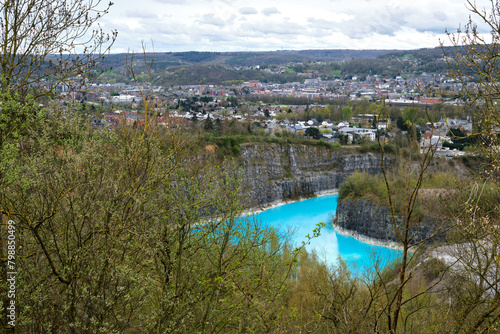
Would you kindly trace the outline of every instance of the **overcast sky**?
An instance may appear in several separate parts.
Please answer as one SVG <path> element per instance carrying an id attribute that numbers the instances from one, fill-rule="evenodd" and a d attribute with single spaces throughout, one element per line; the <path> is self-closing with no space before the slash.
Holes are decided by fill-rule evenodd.
<path id="1" fill-rule="evenodd" d="M 108 14 L 100 20 L 104 29 L 118 29 L 118 38 L 111 52 L 141 51 L 141 40 L 147 44 L 147 51 L 152 51 L 152 42 L 156 51 L 261 51 L 289 49 L 410 49 L 439 46 L 439 40 L 448 41 L 445 30 L 453 31 L 468 21 L 469 13 L 463 0 L 281 0 L 203 0 L 115 0 Z M 485 0 L 477 0 L 478 6 L 484 8 L 489 2 Z"/>

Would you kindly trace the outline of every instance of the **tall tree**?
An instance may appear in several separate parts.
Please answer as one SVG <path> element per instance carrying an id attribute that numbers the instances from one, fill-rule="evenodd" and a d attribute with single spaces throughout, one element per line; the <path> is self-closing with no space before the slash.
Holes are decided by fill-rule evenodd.
<path id="1" fill-rule="evenodd" d="M 314 127 L 310 127 L 305 130 L 305 134 L 310 137 L 317 139 L 320 132 L 318 128 Z"/>
<path id="2" fill-rule="evenodd" d="M 465 27 L 453 34 L 449 33 L 450 40 L 454 46 L 454 52 L 447 58 L 451 75 L 463 85 L 461 94 L 464 100 L 469 106 L 471 110 L 478 110 L 472 115 L 477 134 L 482 136 L 482 140 L 477 142 L 482 145 L 482 152 L 491 162 L 488 173 L 495 181 L 500 183 L 499 171 L 500 157 L 497 150 L 500 143 L 500 114 L 498 110 L 497 101 L 500 94 L 500 82 L 499 61 L 498 55 L 500 51 L 500 4 L 496 1 L 490 0 L 490 10 L 480 8 L 476 3 L 468 0 L 467 4 L 472 15 Z M 472 20 L 474 16 L 482 25 L 486 26 L 488 31 L 481 31 L 477 24 Z"/>
<path id="3" fill-rule="evenodd" d="M 352 108 L 348 106 L 342 108 L 342 116 L 343 120 L 351 121 L 353 114 Z"/>
<path id="4" fill-rule="evenodd" d="M 252 219 L 237 219 L 241 212 L 241 177 L 236 166 L 225 161 L 222 168 L 214 155 L 196 152 L 196 146 L 188 142 L 180 132 L 168 131 L 152 123 L 145 131 L 124 126 L 112 131 L 96 131 L 83 119 L 58 117 L 54 116 L 29 129 L 21 139 L 27 148 L 23 150 L 0 149 L 0 157 L 4 164 L 0 172 L 0 211 L 3 218 L 16 222 L 16 263 L 18 270 L 16 292 L 16 331 L 20 333 L 41 333 L 45 332 L 78 333 L 83 328 L 89 332 L 227 332 L 239 327 L 258 332 L 274 332 L 284 299 L 285 284 L 293 267 L 292 253 L 285 248 L 286 236 L 269 228 L 262 227 Z M 1 298 L 6 298 L 6 282 L 4 278 L 0 283 Z M 2 242 L 8 236 L 2 225 Z M 2 314 L 2 326 L 8 327 Z"/>
<path id="5" fill-rule="evenodd" d="M 100 0 L 56 0 L 52 1 L 38 0 L 7 0 L 0 3 L 0 64 L 3 94 L 9 91 L 22 100 L 29 91 L 34 97 L 38 97 L 53 93 L 58 85 L 82 84 L 87 79 L 94 76 L 100 61 L 109 50 L 117 35 L 116 31 L 105 33 L 96 24 L 108 11 L 112 3 L 106 5 Z"/>
<path id="6" fill-rule="evenodd" d="M 464 283 L 456 290 L 457 302 L 457 326 L 459 331 L 468 332 L 486 332 L 494 330 L 500 318 L 500 274 L 499 270 L 500 254 L 498 247 L 500 243 L 498 204 L 498 191 L 483 179 L 500 185 L 500 152 L 498 148 L 500 144 L 500 114 L 497 104 L 500 91 L 499 53 L 500 49 L 500 5 L 498 1 L 490 0 L 488 9 L 479 7 L 474 1 L 466 0 L 471 14 L 469 21 L 465 26 L 454 33 L 449 33 L 449 37 L 454 47 L 453 53 L 449 54 L 447 58 L 451 75 L 462 84 L 462 98 L 471 109 L 476 111 L 473 116 L 477 146 L 483 180 L 472 183 L 467 192 L 467 196 L 460 204 L 463 211 L 457 218 L 457 228 L 462 246 L 458 247 L 455 255 L 459 264 L 467 269 L 462 278 Z"/>
<path id="7" fill-rule="evenodd" d="M 210 116 L 211 115 L 208 115 L 203 124 L 203 127 L 205 131 L 213 131 L 214 129 L 214 125 L 212 120 Z"/>

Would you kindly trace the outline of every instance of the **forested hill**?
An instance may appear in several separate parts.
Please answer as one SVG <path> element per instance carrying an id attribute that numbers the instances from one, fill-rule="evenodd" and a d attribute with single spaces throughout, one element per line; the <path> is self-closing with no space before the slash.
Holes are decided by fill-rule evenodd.
<path id="1" fill-rule="evenodd" d="M 443 58 L 444 55 L 450 57 L 454 57 L 457 51 L 462 51 L 461 47 L 456 48 L 454 47 L 438 47 L 434 48 L 426 48 L 415 50 L 393 51 L 382 54 L 376 57 L 382 59 L 394 59 L 408 57 L 414 57 L 414 58 L 424 62 L 432 61 L 438 59 Z"/>
<path id="2" fill-rule="evenodd" d="M 443 56 L 454 57 L 455 49 L 435 47 L 430 49 L 404 50 L 313 50 L 254 52 L 173 52 L 134 54 L 112 54 L 103 61 L 102 66 L 104 70 L 113 69 L 99 79 L 101 83 L 111 83 L 134 82 L 128 70 L 133 67 L 137 82 L 150 82 L 160 86 L 206 84 L 226 85 L 230 83 L 257 80 L 265 83 L 270 82 L 277 83 L 302 82 L 306 79 L 301 73 L 310 72 L 325 80 L 351 78 L 355 76 L 363 78 L 369 75 L 376 75 L 384 78 L 423 73 L 447 73 L 449 66 Z"/>
<path id="3" fill-rule="evenodd" d="M 293 50 L 258 52 L 198 52 L 194 51 L 184 52 L 176 52 L 146 53 L 146 59 L 153 60 L 154 66 L 158 69 L 174 66 L 198 64 L 222 64 L 238 66 L 267 65 L 273 64 L 278 65 L 292 62 L 323 61 L 335 61 L 355 59 L 388 59 L 412 56 L 418 59 L 432 60 L 443 56 L 443 51 L 440 47 L 430 49 L 408 50 L 352 50 L 348 49 L 302 50 Z M 105 61 L 104 65 L 107 67 L 117 67 L 124 66 L 131 58 L 132 54 L 111 54 Z M 143 55 L 135 54 L 135 60 L 144 59 Z"/>

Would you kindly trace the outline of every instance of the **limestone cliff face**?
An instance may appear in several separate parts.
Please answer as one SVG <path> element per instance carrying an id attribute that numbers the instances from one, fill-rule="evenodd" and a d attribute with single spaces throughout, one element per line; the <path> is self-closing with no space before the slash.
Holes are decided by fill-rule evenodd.
<path id="1" fill-rule="evenodd" d="M 243 160 L 244 185 L 243 191 L 246 196 L 247 205 L 253 207 L 271 204 L 277 202 L 313 197 L 323 192 L 336 190 L 343 181 L 356 170 L 377 173 L 381 171 L 379 157 L 370 153 L 366 154 L 355 153 L 351 150 L 337 149 L 329 149 L 322 147 L 295 145 L 261 144 L 245 144 L 240 146 L 240 153 Z"/>
<path id="2" fill-rule="evenodd" d="M 347 149 L 329 149 L 322 147 L 295 145 L 261 144 L 245 144 L 240 146 L 240 153 L 243 160 L 243 172 L 244 182 L 242 191 L 246 198 L 246 207 L 257 207 L 279 202 L 302 199 L 316 196 L 324 192 L 337 190 L 342 182 L 350 175 L 356 171 L 366 171 L 373 174 L 381 172 L 380 157 L 370 153 L 363 154 Z M 346 199 L 338 204 L 335 222 L 336 226 L 348 233 L 381 241 L 398 243 L 399 239 L 393 226 L 390 212 L 388 207 L 371 201 L 367 199 Z M 414 242 L 429 238 L 436 229 L 435 220 L 427 219 L 415 225 L 410 231 Z M 403 217 L 396 217 L 397 224 L 402 225 Z M 434 241 L 444 239 L 444 236 L 431 239 Z M 385 160 L 385 166 L 390 165 L 390 160 Z"/>
<path id="3" fill-rule="evenodd" d="M 345 199 L 338 203 L 334 225 L 342 231 L 357 236 L 361 236 L 386 242 L 390 242 L 399 243 L 399 239 L 393 224 L 389 208 L 385 205 L 379 204 L 367 199 Z M 409 234 L 413 239 L 411 244 L 430 238 L 426 243 L 445 240 L 445 235 L 441 234 L 434 236 L 432 234 L 442 228 L 442 222 L 437 222 L 435 219 L 427 218 L 419 222 L 413 223 Z M 400 231 L 403 223 L 403 216 L 396 216 L 396 223 Z"/>

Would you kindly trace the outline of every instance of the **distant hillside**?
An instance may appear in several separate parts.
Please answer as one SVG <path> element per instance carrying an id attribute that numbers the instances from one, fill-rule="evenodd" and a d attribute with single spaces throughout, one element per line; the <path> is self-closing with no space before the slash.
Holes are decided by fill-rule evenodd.
<path id="1" fill-rule="evenodd" d="M 413 57 L 419 60 L 424 61 L 431 61 L 442 58 L 444 54 L 451 57 L 455 56 L 457 49 L 454 47 L 437 47 L 435 48 L 424 48 L 415 50 L 395 51 L 390 52 L 382 54 L 377 56 L 377 58 L 382 59 L 388 59 L 409 57 Z M 458 48 L 459 51 L 462 48 Z"/>
<path id="2" fill-rule="evenodd" d="M 399 52 L 399 50 L 360 50 L 340 49 L 335 50 L 313 50 L 291 51 L 289 52 L 305 57 L 317 60 L 336 61 L 340 60 L 353 59 L 374 59 L 383 55 L 394 52 Z"/>
<path id="3" fill-rule="evenodd" d="M 394 77 L 402 75 L 424 73 L 446 73 L 448 65 L 443 59 L 443 48 L 438 47 L 430 49 L 404 50 L 291 50 L 260 52 L 172 52 L 137 54 L 111 54 L 102 64 L 105 69 L 114 68 L 101 78 L 102 82 L 133 82 L 127 68 L 131 63 L 137 80 L 141 82 L 146 81 L 161 85 L 212 84 L 225 84 L 229 82 L 255 80 L 280 83 L 303 81 L 305 77 L 298 74 L 302 72 L 311 72 L 325 80 L 337 78 L 349 78 L 356 76 L 363 78 L 369 75 L 377 75 L 381 77 Z M 444 49 L 448 56 L 453 56 L 456 51 L 453 47 Z M 278 67 L 282 65 L 287 65 L 286 69 Z M 251 67 L 260 65 L 260 69 Z"/>
<path id="4" fill-rule="evenodd" d="M 224 64 L 237 66 L 274 65 L 286 64 L 292 62 L 315 61 L 321 60 L 326 61 L 335 61 L 351 59 L 374 59 L 389 54 L 395 54 L 408 51 L 390 50 L 344 50 L 292 50 L 261 52 L 197 52 L 193 51 L 187 52 L 146 53 L 146 59 L 154 59 L 154 66 L 158 69 L 173 66 L 199 64 Z M 126 64 L 127 58 L 130 62 L 132 55 L 122 54 L 111 54 L 106 60 L 104 64 L 107 67 L 120 67 Z M 144 55 L 140 54 L 135 54 L 134 60 L 139 61 L 144 59 Z"/>

